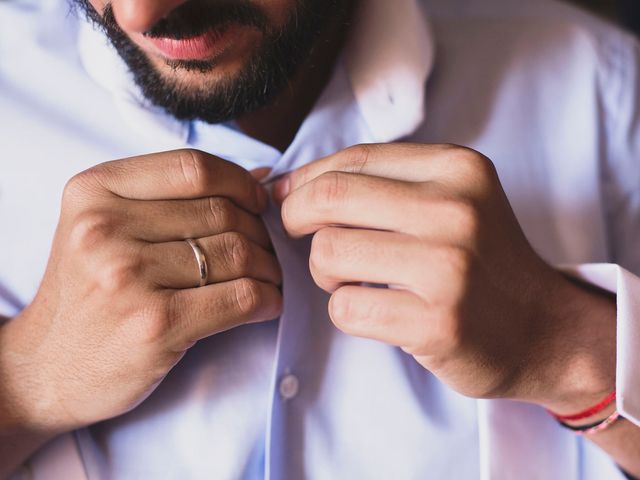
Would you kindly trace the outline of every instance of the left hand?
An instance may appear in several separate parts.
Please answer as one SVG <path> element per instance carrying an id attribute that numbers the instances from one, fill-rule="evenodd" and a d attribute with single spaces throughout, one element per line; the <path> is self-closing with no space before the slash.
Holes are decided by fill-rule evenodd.
<path id="1" fill-rule="evenodd" d="M 341 331 L 399 346 L 455 390 L 473 398 L 511 398 L 537 403 L 562 413 L 596 403 L 614 389 L 615 353 L 615 307 L 609 297 L 573 282 L 544 262 L 528 243 L 508 202 L 491 161 L 473 150 L 447 145 L 390 144 L 353 147 L 303 167 L 276 183 L 274 194 L 283 203 L 282 216 L 286 231 L 295 238 L 314 233 L 309 267 L 316 284 L 332 294 L 329 306 L 331 319 Z M 374 288 L 365 284 L 382 284 L 390 288 Z"/>

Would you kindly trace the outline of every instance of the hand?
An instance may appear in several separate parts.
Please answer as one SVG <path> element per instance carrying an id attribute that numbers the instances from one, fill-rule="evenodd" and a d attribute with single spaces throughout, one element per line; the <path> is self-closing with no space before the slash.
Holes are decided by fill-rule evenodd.
<path id="1" fill-rule="evenodd" d="M 455 390 L 472 397 L 503 397 L 539 403 L 561 412 L 594 404 L 612 391 L 615 366 L 615 308 L 609 298 L 572 282 L 541 260 L 527 241 L 511 209 L 491 162 L 475 151 L 453 146 L 392 144 L 353 147 L 297 170 L 277 183 L 274 195 L 283 202 L 282 217 L 286 229 L 293 237 L 314 234 L 309 267 L 317 285 L 332 294 L 328 310 L 335 325 L 348 334 L 370 338 L 399 346 Z M 387 289 L 373 288 L 364 284 L 389 285 Z"/>
<path id="2" fill-rule="evenodd" d="M 281 273 L 259 214 L 267 207 L 267 194 L 250 173 L 230 163 L 201 152 L 180 150 L 105 163 L 73 177 L 65 189 L 61 215 L 46 273 L 36 297 L 26 310 L 0 330 L 0 358 L 3 405 L 10 405 L 17 424 L 26 424 L 38 431 L 64 432 L 127 412 L 144 400 L 197 340 L 242 324 L 275 318 L 281 309 Z M 195 289 L 199 282 L 197 261 L 185 238 L 196 238 L 209 263 L 209 285 Z"/>

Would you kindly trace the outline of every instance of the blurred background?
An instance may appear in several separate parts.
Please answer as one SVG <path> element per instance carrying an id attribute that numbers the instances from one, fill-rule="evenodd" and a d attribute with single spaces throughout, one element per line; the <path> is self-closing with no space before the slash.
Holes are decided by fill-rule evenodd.
<path id="1" fill-rule="evenodd" d="M 640 34 L 640 0 L 570 0 L 575 3 L 591 9 L 616 21 L 639 34 Z"/>

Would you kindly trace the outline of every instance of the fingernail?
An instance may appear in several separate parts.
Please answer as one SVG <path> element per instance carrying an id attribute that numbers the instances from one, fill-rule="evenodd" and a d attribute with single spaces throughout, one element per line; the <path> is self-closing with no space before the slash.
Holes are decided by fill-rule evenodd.
<path id="1" fill-rule="evenodd" d="M 290 192 L 291 184 L 290 175 L 286 175 L 274 183 L 272 192 L 275 200 L 281 205 Z"/>

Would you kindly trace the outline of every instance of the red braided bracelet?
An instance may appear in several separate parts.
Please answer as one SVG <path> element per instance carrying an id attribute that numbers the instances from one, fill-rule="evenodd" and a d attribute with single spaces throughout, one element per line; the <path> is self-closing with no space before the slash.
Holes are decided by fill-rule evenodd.
<path id="1" fill-rule="evenodd" d="M 601 402 L 596 405 L 578 413 L 569 415 L 558 415 L 551 411 L 548 412 L 560 422 L 583 420 L 593 416 L 602 411 L 614 402 L 616 398 L 616 392 L 614 391 Z"/>

